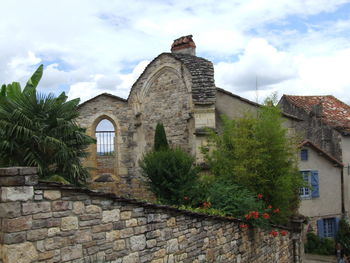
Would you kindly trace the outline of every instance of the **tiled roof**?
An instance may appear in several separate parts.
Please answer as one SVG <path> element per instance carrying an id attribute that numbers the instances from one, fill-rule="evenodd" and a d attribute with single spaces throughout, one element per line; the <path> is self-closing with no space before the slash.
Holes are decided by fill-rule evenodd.
<path id="1" fill-rule="evenodd" d="M 303 109 L 308 113 L 310 113 L 316 105 L 321 105 L 321 115 L 324 121 L 328 124 L 336 128 L 339 128 L 343 130 L 350 131 L 350 106 L 339 100 L 333 96 L 329 95 L 323 96 L 298 96 L 284 95 L 287 100 L 291 103 L 298 107 Z"/>

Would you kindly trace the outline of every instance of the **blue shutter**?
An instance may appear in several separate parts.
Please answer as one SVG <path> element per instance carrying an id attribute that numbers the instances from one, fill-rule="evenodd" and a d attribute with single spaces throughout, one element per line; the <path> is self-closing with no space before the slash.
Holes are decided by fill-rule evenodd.
<path id="1" fill-rule="evenodd" d="M 335 235 L 336 235 L 339 229 L 339 224 L 340 218 L 336 217 L 335 220 Z"/>
<path id="2" fill-rule="evenodd" d="M 319 180 L 318 171 L 311 171 L 311 180 L 312 194 L 312 198 L 320 197 L 319 188 Z"/>
<path id="3" fill-rule="evenodd" d="M 323 219 L 319 219 L 318 221 L 317 219 L 317 228 L 318 236 L 322 238 L 324 237 L 324 224 Z"/>
<path id="4" fill-rule="evenodd" d="M 302 161 L 307 161 L 308 159 L 308 150 L 306 149 L 302 149 L 300 153 L 300 157 Z"/>

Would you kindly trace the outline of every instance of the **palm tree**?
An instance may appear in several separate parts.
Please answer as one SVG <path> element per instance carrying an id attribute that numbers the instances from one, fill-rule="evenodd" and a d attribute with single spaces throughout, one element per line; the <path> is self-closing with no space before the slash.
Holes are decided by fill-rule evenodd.
<path id="1" fill-rule="evenodd" d="M 96 141 L 85 134 L 85 129 L 78 126 L 75 120 L 78 116 L 77 107 L 80 99 L 76 99 L 68 101 L 64 92 L 57 97 L 52 94 L 46 95 L 37 92 L 36 88 L 41 78 L 43 71 L 42 64 L 28 81 L 24 89 L 22 91 L 19 83 L 15 82 L 11 84 L 2 86 L 0 94 L 0 165 L 5 166 L 37 166 L 39 170 L 39 176 L 43 179 L 58 178 L 63 178 L 70 183 L 78 185 L 84 184 L 88 176 L 88 170 L 81 165 L 81 159 L 87 156 L 86 148 Z"/>

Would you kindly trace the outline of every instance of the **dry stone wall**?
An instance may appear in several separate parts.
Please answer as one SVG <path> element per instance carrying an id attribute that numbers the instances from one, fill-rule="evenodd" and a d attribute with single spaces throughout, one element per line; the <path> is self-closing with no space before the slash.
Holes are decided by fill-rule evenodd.
<path id="1" fill-rule="evenodd" d="M 50 183 L 38 183 L 35 168 L 9 168 L 0 170 L 0 184 L 1 188 L 0 217 L 1 228 L 0 237 L 0 263 L 59 262 L 104 262 L 127 263 L 150 262 L 154 263 L 189 262 L 232 262 L 236 263 L 255 262 L 281 263 L 288 262 L 301 262 L 299 255 L 300 237 L 298 233 L 290 232 L 285 236 L 273 237 L 261 230 L 240 230 L 238 220 L 197 214 L 170 207 L 156 205 L 118 197 L 111 194 L 103 194 L 84 189 Z"/>

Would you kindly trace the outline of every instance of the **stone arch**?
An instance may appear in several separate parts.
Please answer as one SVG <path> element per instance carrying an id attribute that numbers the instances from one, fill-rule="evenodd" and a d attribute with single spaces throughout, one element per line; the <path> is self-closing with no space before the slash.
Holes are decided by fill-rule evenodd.
<path id="1" fill-rule="evenodd" d="M 181 79 L 186 88 L 188 93 L 192 92 L 191 91 L 191 88 L 190 81 L 183 76 L 183 70 L 183 66 L 181 66 L 181 72 L 180 73 L 177 69 L 170 65 L 165 65 L 163 66 L 153 73 L 149 75 L 145 83 L 142 87 L 140 93 L 140 97 L 141 103 L 143 99 L 148 93 L 150 88 L 156 79 L 160 77 L 163 73 L 170 72 L 177 76 L 180 80 Z"/>

